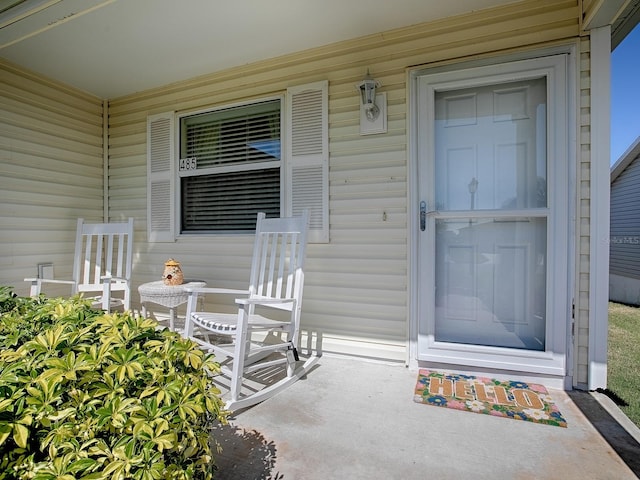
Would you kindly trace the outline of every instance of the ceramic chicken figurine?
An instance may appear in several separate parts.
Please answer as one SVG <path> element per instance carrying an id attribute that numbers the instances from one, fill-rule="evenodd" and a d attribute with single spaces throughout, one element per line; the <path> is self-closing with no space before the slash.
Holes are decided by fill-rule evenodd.
<path id="1" fill-rule="evenodd" d="M 171 258 L 165 262 L 165 266 L 163 274 L 163 280 L 165 285 L 173 286 L 182 284 L 184 279 L 180 264 L 180 263 L 175 260 Z"/>

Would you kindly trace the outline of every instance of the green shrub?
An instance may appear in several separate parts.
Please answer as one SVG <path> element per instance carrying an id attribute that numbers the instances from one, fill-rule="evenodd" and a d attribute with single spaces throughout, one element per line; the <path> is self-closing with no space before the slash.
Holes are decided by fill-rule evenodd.
<path id="1" fill-rule="evenodd" d="M 126 313 L 105 314 L 91 309 L 88 302 L 79 298 L 68 299 L 20 298 L 4 286 L 0 291 L 0 479 L 69 480 L 77 479 L 212 479 L 214 468 L 210 440 L 211 427 L 226 417 L 220 394 L 211 381 L 210 375 L 219 372 L 219 366 L 193 343 L 166 329 L 159 329 L 156 322 Z"/>

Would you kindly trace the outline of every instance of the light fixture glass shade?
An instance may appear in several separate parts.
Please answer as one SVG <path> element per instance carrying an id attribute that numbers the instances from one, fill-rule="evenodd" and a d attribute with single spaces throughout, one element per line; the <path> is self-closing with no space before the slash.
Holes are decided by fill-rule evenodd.
<path id="1" fill-rule="evenodd" d="M 360 91 L 362 104 L 365 110 L 365 113 L 368 120 L 373 121 L 377 118 L 380 112 L 379 107 L 375 104 L 376 94 L 376 88 L 380 86 L 379 82 L 372 78 L 368 71 L 364 80 L 357 85 Z"/>

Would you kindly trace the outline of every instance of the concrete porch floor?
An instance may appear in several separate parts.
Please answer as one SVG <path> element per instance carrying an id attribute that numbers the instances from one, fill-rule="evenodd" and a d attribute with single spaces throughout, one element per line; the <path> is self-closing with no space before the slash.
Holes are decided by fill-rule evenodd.
<path id="1" fill-rule="evenodd" d="M 325 355 L 312 372 L 283 392 L 262 403 L 235 413 L 228 425 L 216 428 L 213 434 L 224 450 L 216 456 L 218 467 L 217 480 L 237 480 L 430 479 L 635 479 L 640 473 L 640 448 L 638 430 L 624 417 L 610 400 L 602 395 L 576 391 L 550 390 L 550 394 L 568 422 L 568 429 L 424 405 L 412 401 L 417 372 L 401 366 Z"/>

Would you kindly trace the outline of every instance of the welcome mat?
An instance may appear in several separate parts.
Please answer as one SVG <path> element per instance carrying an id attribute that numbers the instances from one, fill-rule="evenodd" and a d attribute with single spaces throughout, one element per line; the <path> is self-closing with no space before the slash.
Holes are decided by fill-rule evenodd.
<path id="1" fill-rule="evenodd" d="M 440 372 L 420 369 L 414 399 L 418 403 L 467 411 L 562 427 L 567 427 L 567 423 L 544 386 L 537 384 L 528 383 L 517 381 L 502 381 L 489 378 Z"/>

